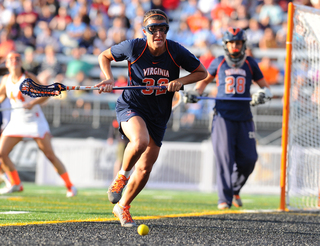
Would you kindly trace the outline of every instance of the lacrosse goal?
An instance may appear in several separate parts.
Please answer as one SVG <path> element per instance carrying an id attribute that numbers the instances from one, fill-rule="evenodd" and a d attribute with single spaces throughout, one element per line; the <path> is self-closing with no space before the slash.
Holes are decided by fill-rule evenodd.
<path id="1" fill-rule="evenodd" d="M 286 59 L 284 105 L 283 110 L 282 145 L 281 170 L 281 196 L 280 209 L 285 210 L 304 209 L 315 210 L 320 208 L 320 98 L 320 10 L 313 8 L 290 3 L 288 13 L 288 28 L 286 50 L 287 54 Z"/>

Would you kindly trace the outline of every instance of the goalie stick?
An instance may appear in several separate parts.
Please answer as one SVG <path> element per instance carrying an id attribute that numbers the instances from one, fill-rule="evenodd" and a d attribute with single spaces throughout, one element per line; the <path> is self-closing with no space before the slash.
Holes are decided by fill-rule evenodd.
<path id="1" fill-rule="evenodd" d="M 50 85 L 42 85 L 38 84 L 31 79 L 27 78 L 21 83 L 20 88 L 20 92 L 21 90 L 22 94 L 27 95 L 31 97 L 47 97 L 56 96 L 60 95 L 62 91 L 79 90 L 99 90 L 99 87 L 91 86 L 67 86 L 63 84 L 59 83 L 55 83 Z M 130 90 L 141 89 L 156 90 L 167 89 L 167 87 L 165 86 L 123 86 L 121 87 L 113 87 L 113 90 L 123 90 L 127 89 Z"/>

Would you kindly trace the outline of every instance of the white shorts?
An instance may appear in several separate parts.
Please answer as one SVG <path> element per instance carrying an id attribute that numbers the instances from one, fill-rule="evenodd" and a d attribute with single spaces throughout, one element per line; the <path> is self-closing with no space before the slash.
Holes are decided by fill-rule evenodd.
<path id="1" fill-rule="evenodd" d="M 20 137 L 31 138 L 44 138 L 46 133 L 50 133 L 50 129 L 48 123 L 43 114 L 42 111 L 38 112 L 35 117 L 34 113 L 30 118 L 30 110 L 20 109 L 16 109 L 11 113 L 11 117 L 9 122 L 3 131 L 2 136 Z"/>

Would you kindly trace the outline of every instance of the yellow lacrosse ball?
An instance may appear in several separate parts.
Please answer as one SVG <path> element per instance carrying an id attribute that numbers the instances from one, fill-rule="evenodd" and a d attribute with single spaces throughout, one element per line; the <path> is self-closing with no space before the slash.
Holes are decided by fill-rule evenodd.
<path id="1" fill-rule="evenodd" d="M 143 224 L 141 224 L 138 228 L 137 230 L 138 234 L 143 236 L 148 234 L 149 232 L 149 227 L 147 225 Z"/>

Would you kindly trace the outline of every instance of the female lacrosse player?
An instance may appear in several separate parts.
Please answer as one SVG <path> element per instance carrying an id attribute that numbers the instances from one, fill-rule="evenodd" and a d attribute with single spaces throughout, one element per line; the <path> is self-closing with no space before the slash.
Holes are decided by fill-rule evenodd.
<path id="1" fill-rule="evenodd" d="M 67 188 L 67 197 L 71 197 L 76 195 L 77 191 L 70 181 L 68 174 L 64 166 L 54 153 L 51 143 L 51 138 L 49 126 L 41 109 L 40 104 L 47 100 L 47 98 L 40 98 L 34 99 L 28 96 L 23 96 L 19 89 L 20 85 L 27 76 L 38 83 L 36 76 L 30 73 L 25 72 L 22 66 L 21 56 L 15 52 L 8 53 L 6 60 L 6 67 L 8 68 L 9 74 L 3 77 L 0 87 L 0 103 L 9 97 L 12 108 L 18 108 L 11 111 L 11 117 L 9 122 L 2 133 L 0 143 L 0 158 L 1 164 L 5 171 L 9 171 L 11 177 L 12 183 L 11 187 L 6 187 L 0 190 L 1 194 L 23 191 L 23 187 L 20 180 L 18 173 L 9 155 L 14 146 L 20 142 L 24 137 L 33 138 L 36 142 L 41 150 L 54 166 L 58 173 L 64 181 Z"/>
<path id="2" fill-rule="evenodd" d="M 145 14 L 143 22 L 143 31 L 147 38 L 127 40 L 104 51 L 99 55 L 99 64 L 107 79 L 95 86 L 100 87 L 99 93 L 106 92 L 111 92 L 114 85 L 114 79 L 110 65 L 111 60 L 117 61 L 128 60 L 129 85 L 140 85 L 149 86 L 166 85 L 168 89 L 156 90 L 124 90 L 117 102 L 116 111 L 121 133 L 130 139 L 125 151 L 121 170 L 109 188 L 108 195 L 110 202 L 114 203 L 113 213 L 119 218 L 122 226 L 127 227 L 136 226 L 129 212 L 130 204 L 147 183 L 153 165 L 157 159 L 165 132 L 167 123 L 171 113 L 172 99 L 175 91 L 179 91 L 182 86 L 206 78 L 206 70 L 197 58 L 186 49 L 177 43 L 165 38 L 169 28 L 167 15 L 163 11 L 156 9 L 152 9 Z M 191 73 L 187 76 L 179 78 L 180 66 Z M 129 173 L 135 165 L 135 169 L 129 179 Z M 122 197 L 122 191 L 128 182 L 127 187 Z"/>
<path id="3" fill-rule="evenodd" d="M 230 208 L 232 204 L 237 207 L 243 206 L 239 194 L 242 187 L 243 187 L 254 168 L 257 158 L 256 145 L 254 133 L 254 126 L 249 101 L 245 101 L 217 100 L 215 104 L 211 136 L 216 159 L 218 196 L 219 196 L 218 209 L 226 209 Z M 218 97 L 232 98 L 250 97 L 250 87 L 253 80 L 257 83 L 261 89 L 253 95 L 251 105 L 255 105 L 263 103 L 272 97 L 272 95 L 264 78 L 257 64 L 253 58 L 246 56 L 246 36 L 245 31 L 239 28 L 230 28 L 223 34 L 223 46 L 225 51 L 225 55 L 219 57 L 212 61 L 208 69 L 208 73 L 207 78 L 198 82 L 195 87 L 195 91 L 187 92 L 187 99 L 189 93 L 200 96 L 208 84 L 216 78 L 216 82 L 218 86 Z M 196 102 L 192 100 L 188 102 Z"/>

